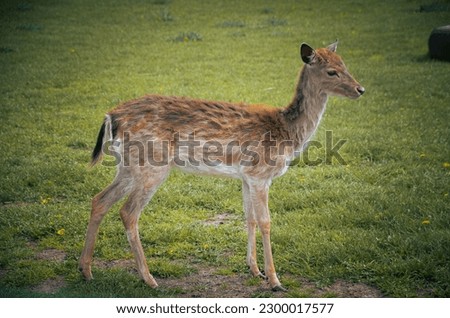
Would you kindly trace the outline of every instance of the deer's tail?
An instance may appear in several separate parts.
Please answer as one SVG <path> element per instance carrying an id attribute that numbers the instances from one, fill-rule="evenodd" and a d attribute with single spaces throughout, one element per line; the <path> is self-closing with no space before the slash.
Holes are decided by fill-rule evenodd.
<path id="1" fill-rule="evenodd" d="M 106 151 L 108 150 L 103 148 L 107 146 L 108 142 L 112 142 L 114 136 L 112 119 L 110 115 L 106 115 L 103 123 L 100 128 L 95 146 L 92 153 L 91 164 L 89 165 L 93 166 L 98 163 L 101 159 L 105 150 Z"/>

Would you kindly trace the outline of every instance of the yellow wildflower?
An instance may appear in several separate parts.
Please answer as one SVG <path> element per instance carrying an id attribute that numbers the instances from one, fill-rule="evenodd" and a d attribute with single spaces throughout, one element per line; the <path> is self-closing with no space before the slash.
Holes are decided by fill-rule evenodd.
<path id="1" fill-rule="evenodd" d="M 65 232 L 65 230 L 66 229 L 63 228 L 59 229 L 56 233 L 61 236 L 64 236 Z"/>
<path id="2" fill-rule="evenodd" d="M 43 205 L 47 205 L 50 201 L 50 198 L 49 197 L 45 198 L 41 197 L 40 199 L 40 203 Z"/>

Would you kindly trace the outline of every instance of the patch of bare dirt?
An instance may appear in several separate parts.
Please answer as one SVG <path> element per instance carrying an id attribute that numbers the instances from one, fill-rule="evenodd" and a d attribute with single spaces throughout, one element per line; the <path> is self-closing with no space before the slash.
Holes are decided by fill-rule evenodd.
<path id="1" fill-rule="evenodd" d="M 213 226 L 218 227 L 218 226 L 223 224 L 230 220 L 235 219 L 236 219 L 236 216 L 229 212 L 225 211 L 225 212 L 214 215 L 215 216 L 211 218 L 202 222 L 203 224 L 204 225 L 209 226 Z"/>
<path id="2" fill-rule="evenodd" d="M 269 297 L 285 298 L 303 294 L 312 297 L 327 297 L 331 296 L 341 298 L 376 298 L 383 297 L 382 293 L 375 288 L 361 283 L 355 283 L 338 280 L 330 286 L 321 288 L 312 282 L 302 278 L 294 278 L 289 275 L 289 281 L 296 281 L 300 287 L 291 288 L 288 292 L 272 292 L 266 281 L 251 278 L 249 274 L 243 274 L 223 275 L 217 274 L 217 269 L 205 267 L 200 267 L 198 272 L 182 278 L 158 278 L 157 280 L 161 288 L 165 289 L 168 288 L 177 290 L 178 294 L 173 297 L 190 298 L 230 298 Z"/>
<path id="3" fill-rule="evenodd" d="M 35 251 L 35 259 L 40 260 L 58 262 L 63 262 L 66 258 L 66 252 L 52 248 L 45 249 L 41 251 L 36 251 L 38 248 L 38 244 L 35 242 L 28 242 L 27 244 L 29 248 Z M 58 292 L 62 288 L 66 286 L 66 283 L 63 276 L 59 276 L 48 279 L 31 288 L 31 291 L 40 293 L 49 294 L 54 294 Z"/>
<path id="4" fill-rule="evenodd" d="M 34 292 L 42 293 L 47 294 L 53 294 L 57 293 L 60 289 L 66 286 L 66 282 L 62 276 L 57 276 L 57 277 L 49 279 L 46 280 L 35 286 L 31 289 Z"/>
<path id="5" fill-rule="evenodd" d="M 177 278 L 157 278 L 158 283 L 162 289 L 168 288 L 177 290 L 179 292 L 173 297 L 188 298 L 240 298 L 251 297 L 258 293 L 263 293 L 269 291 L 269 286 L 263 280 L 258 284 L 249 285 L 247 282 L 249 278 L 249 275 L 236 274 L 232 275 L 220 275 L 216 273 L 216 269 L 210 268 L 199 268 L 198 272 L 185 277 Z"/>
<path id="6" fill-rule="evenodd" d="M 55 249 L 49 248 L 51 249 L 46 249 L 37 253 L 36 254 L 36 258 L 40 260 L 46 260 L 51 261 L 60 262 L 64 261 L 66 257 L 66 253 L 63 251 Z"/>
<path id="7" fill-rule="evenodd" d="M 60 262 L 64 261 L 66 257 L 66 253 L 63 251 L 57 249 L 51 248 L 45 249 L 41 251 L 37 251 L 38 249 L 38 244 L 35 242 L 28 242 L 27 245 L 29 248 L 35 252 L 35 258 L 39 260 L 43 260 Z"/>
<path id="8" fill-rule="evenodd" d="M 3 202 L 0 204 L 6 208 L 11 207 L 25 207 L 33 204 L 35 203 L 29 202 L 19 202 L 21 201 L 16 202 L 10 201 L 6 201 L 8 202 Z"/>
<path id="9" fill-rule="evenodd" d="M 326 292 L 331 293 L 335 295 L 340 298 L 378 298 L 383 296 L 381 292 L 375 288 L 362 283 L 355 283 L 347 282 L 342 280 L 338 280 L 330 286 L 323 289 Z"/>

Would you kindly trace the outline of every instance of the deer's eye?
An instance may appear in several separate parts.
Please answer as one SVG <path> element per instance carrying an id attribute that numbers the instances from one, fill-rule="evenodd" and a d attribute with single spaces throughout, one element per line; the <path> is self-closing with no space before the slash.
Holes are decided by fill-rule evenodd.
<path id="1" fill-rule="evenodd" d="M 338 75 L 337 71 L 333 70 L 329 70 L 328 72 L 327 70 L 327 74 L 331 77 L 336 76 L 338 76 Z"/>

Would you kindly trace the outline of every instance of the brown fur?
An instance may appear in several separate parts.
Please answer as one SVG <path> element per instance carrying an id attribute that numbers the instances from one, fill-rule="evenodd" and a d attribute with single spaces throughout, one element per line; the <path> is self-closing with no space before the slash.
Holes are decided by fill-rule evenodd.
<path id="1" fill-rule="evenodd" d="M 248 237 L 247 263 L 253 275 L 265 277 L 260 271 L 256 262 L 256 226 L 261 230 L 264 248 L 265 274 L 272 289 L 283 289 L 276 275 L 270 244 L 270 217 L 268 207 L 268 190 L 272 180 L 286 172 L 288 164 L 301 149 L 317 128 L 325 108 L 328 95 L 338 95 L 354 98 L 359 97 L 365 91 L 350 75 L 341 59 L 335 52 L 336 43 L 326 48 L 315 50 L 306 45 L 301 46 L 301 55 L 306 64 L 301 71 L 293 99 L 287 107 L 277 108 L 261 105 L 251 105 L 155 95 L 149 95 L 125 103 L 109 112 L 102 127 L 93 157 L 93 163 L 97 162 L 101 155 L 99 141 L 112 141 L 118 158 L 118 173 L 113 183 L 93 199 L 91 217 L 88 227 L 86 242 L 80 261 L 80 269 L 87 280 L 92 278 L 91 264 L 95 240 L 101 220 L 111 206 L 126 194 L 128 199 L 120 211 L 130 244 L 136 260 L 140 276 L 149 286 L 156 287 L 157 283 L 149 273 L 138 232 L 138 221 L 141 211 L 167 176 L 170 169 L 175 166 L 191 172 L 223 175 L 241 179 L 245 213 L 247 217 Z M 166 164 L 151 164 L 151 162 L 161 162 Z"/>

